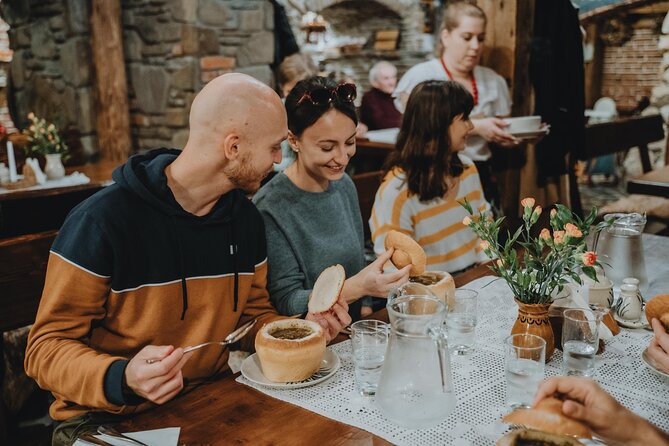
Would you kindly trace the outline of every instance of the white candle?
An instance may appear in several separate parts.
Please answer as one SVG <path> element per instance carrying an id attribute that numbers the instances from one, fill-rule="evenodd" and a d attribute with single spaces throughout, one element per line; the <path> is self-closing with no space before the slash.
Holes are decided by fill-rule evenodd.
<path id="1" fill-rule="evenodd" d="M 7 147 L 8 162 L 9 172 L 9 179 L 11 183 L 18 181 L 16 166 L 16 164 L 14 156 L 13 145 L 11 141 L 7 141 L 6 145 Z"/>

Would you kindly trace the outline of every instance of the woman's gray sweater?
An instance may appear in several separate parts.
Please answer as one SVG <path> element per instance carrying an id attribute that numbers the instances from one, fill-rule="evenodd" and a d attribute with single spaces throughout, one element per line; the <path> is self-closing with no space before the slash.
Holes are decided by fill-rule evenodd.
<path id="1" fill-rule="evenodd" d="M 325 268 L 340 263 L 345 269 L 347 278 L 356 274 L 365 267 L 362 218 L 360 213 L 357 194 L 354 184 L 348 175 L 337 181 L 332 181 L 326 191 L 317 193 L 305 191 L 299 188 L 283 173 L 279 173 L 260 189 L 253 199 L 264 219 L 267 241 L 268 263 L 268 289 L 271 300 L 281 315 L 295 315 L 306 311 L 309 295 L 318 276 Z"/>

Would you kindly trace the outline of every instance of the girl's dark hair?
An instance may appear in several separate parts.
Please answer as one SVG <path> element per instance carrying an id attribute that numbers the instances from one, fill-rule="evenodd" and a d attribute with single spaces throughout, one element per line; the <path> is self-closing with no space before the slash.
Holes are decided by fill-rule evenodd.
<path id="1" fill-rule="evenodd" d="M 394 151 L 388 157 L 385 164 L 386 173 L 398 166 L 405 174 L 410 196 L 417 194 L 421 201 L 427 201 L 444 196 L 448 189 L 446 177 L 459 177 L 465 168 L 456 151 L 452 150 L 448 129 L 456 117 L 462 114 L 462 119 L 468 119 L 474 104 L 472 95 L 458 82 L 429 80 L 419 83 L 412 91 L 408 100 Z"/>
<path id="2" fill-rule="evenodd" d="M 316 105 L 306 97 L 298 106 L 298 103 L 305 93 L 324 88 L 335 89 L 338 85 L 334 80 L 319 76 L 314 76 L 297 83 L 286 98 L 285 104 L 288 120 L 288 128 L 294 135 L 299 137 L 304 131 L 311 126 L 330 109 L 334 109 L 349 117 L 357 126 L 358 120 L 354 103 L 340 99 L 335 93 L 330 104 L 320 105 Z"/>

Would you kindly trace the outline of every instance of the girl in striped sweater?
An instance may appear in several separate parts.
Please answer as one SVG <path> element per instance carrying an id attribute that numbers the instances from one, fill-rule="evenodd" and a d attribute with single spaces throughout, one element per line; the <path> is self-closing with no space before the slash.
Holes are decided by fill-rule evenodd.
<path id="1" fill-rule="evenodd" d="M 464 149 L 467 135 L 473 127 L 469 115 L 473 107 L 473 98 L 465 88 L 453 81 L 424 81 L 416 86 L 409 97 L 395 149 L 387 159 L 385 177 L 376 195 L 370 223 L 375 252 L 378 256 L 385 251 L 384 242 L 386 234 L 393 229 L 411 235 L 426 251 L 428 270 L 459 272 L 487 259 L 480 247 L 480 238 L 461 222 L 467 213 L 458 203 L 466 199 L 471 203 L 473 208 L 483 212 L 490 212 L 490 206 L 484 198 L 478 172 L 472 161 L 460 153 Z"/>

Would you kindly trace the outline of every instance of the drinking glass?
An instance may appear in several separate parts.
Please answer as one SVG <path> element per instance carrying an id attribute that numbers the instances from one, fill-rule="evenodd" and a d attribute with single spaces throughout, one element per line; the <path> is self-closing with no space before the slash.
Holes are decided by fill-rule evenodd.
<path id="1" fill-rule="evenodd" d="M 563 374 L 568 375 L 592 377 L 596 369 L 596 364 L 595 355 L 598 349 L 598 325 L 599 319 L 593 311 L 585 309 L 568 309 L 563 312 L 564 318 L 562 330 L 563 364 Z"/>
<path id="2" fill-rule="evenodd" d="M 361 395 L 366 396 L 370 396 L 376 393 L 387 346 L 389 329 L 388 324 L 378 320 L 363 320 L 355 322 L 351 326 L 351 337 L 355 370 L 355 380 L 356 388 Z"/>
<path id="3" fill-rule="evenodd" d="M 504 342 L 505 354 L 505 366 L 507 397 L 507 404 L 513 408 L 524 407 L 530 407 L 532 403 L 538 387 L 544 376 L 546 345 L 545 339 L 531 334 L 515 334 L 506 338 Z"/>
<path id="4" fill-rule="evenodd" d="M 448 343 L 451 351 L 457 355 L 464 355 L 472 352 L 475 345 L 475 331 L 477 319 L 477 304 L 478 292 L 467 289 L 456 289 L 453 301 L 449 303 L 448 311 L 446 321 L 446 325 L 448 332 Z"/>

